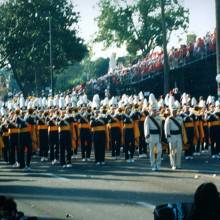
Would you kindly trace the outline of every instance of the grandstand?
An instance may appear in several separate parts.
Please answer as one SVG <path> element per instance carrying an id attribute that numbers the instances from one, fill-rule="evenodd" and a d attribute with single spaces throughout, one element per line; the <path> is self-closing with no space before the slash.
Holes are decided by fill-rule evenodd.
<path id="1" fill-rule="evenodd" d="M 216 34 L 207 33 L 203 38 L 198 38 L 194 44 L 190 43 L 187 45 L 182 45 L 178 48 L 172 48 L 169 52 L 170 76 L 170 88 L 179 88 L 180 91 L 189 93 L 196 97 L 203 95 L 212 94 L 212 95 L 216 94 L 217 85 L 215 80 L 216 74 L 216 50 L 215 52 Z M 105 88 L 109 88 L 111 95 L 118 95 L 124 93 L 130 94 L 139 92 L 140 91 L 151 91 L 158 95 L 163 94 L 163 51 L 155 52 L 153 51 L 147 55 L 144 59 L 140 60 L 134 65 L 127 67 L 120 67 L 112 74 L 105 75 L 99 78 L 86 83 L 86 88 L 90 94 L 99 93 L 102 97 L 104 95 Z"/>

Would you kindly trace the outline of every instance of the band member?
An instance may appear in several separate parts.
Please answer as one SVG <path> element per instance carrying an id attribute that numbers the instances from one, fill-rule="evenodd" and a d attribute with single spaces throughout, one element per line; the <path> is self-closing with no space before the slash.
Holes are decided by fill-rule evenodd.
<path id="1" fill-rule="evenodd" d="M 139 111 L 139 105 L 136 103 L 134 106 L 134 107 L 130 115 L 131 119 L 133 120 L 134 130 L 135 146 L 136 149 L 139 149 L 140 144 L 139 140 L 140 136 L 139 123 L 139 121 L 141 117 L 141 113 Z"/>
<path id="2" fill-rule="evenodd" d="M 32 143 L 31 139 L 30 128 L 26 120 L 20 116 L 18 116 L 17 119 L 17 123 L 20 129 L 20 143 L 19 152 L 20 158 L 19 162 L 20 164 L 20 168 L 24 168 L 27 170 L 31 170 L 30 165 L 32 153 Z M 25 148 L 27 153 L 26 158 L 26 164 L 25 161 Z"/>
<path id="3" fill-rule="evenodd" d="M 54 115 L 56 114 L 54 113 L 53 112 L 48 123 L 48 131 L 49 137 L 50 155 L 50 160 L 53 166 L 54 165 L 59 161 L 59 140 L 58 127 L 57 122 L 58 124 L 58 115 Z"/>
<path id="4" fill-rule="evenodd" d="M 81 111 L 83 111 L 76 117 L 78 118 L 79 126 L 79 134 L 81 146 L 82 157 L 82 161 L 90 161 L 91 150 L 92 142 L 92 138 L 90 122 L 90 116 L 88 112 L 86 107 L 82 107 Z"/>
<path id="5" fill-rule="evenodd" d="M 46 110 L 44 113 L 42 111 L 41 114 L 37 119 L 38 119 L 38 128 L 39 140 L 39 144 L 41 160 L 42 162 L 44 161 L 48 161 L 48 152 L 49 148 L 48 139 L 48 126 L 47 122 L 48 118 L 47 119 L 48 113 Z"/>
<path id="6" fill-rule="evenodd" d="M 209 128 L 209 133 L 211 148 L 211 155 L 213 159 L 219 158 L 220 148 L 220 140 L 219 136 L 220 128 L 220 116 L 219 103 L 217 103 L 216 108 L 213 105 L 211 108 L 211 112 L 207 119 Z"/>
<path id="7" fill-rule="evenodd" d="M 8 163 L 9 161 L 9 152 L 10 154 L 9 147 L 9 136 L 8 127 L 7 120 L 5 119 L 2 120 L 1 132 L 3 144 L 4 146 L 3 151 L 3 155 L 4 161 Z"/>
<path id="8" fill-rule="evenodd" d="M 123 130 L 124 140 L 125 156 L 125 160 L 129 163 L 134 162 L 133 155 L 134 157 L 135 145 L 134 130 L 134 126 L 133 121 L 130 116 L 130 107 L 126 107 L 125 112 L 122 116 L 123 120 Z"/>
<path id="9" fill-rule="evenodd" d="M 67 168 L 72 167 L 71 160 L 72 153 L 71 144 L 71 129 L 70 125 L 66 119 L 65 116 L 65 111 L 62 111 L 60 120 L 58 124 L 59 128 L 59 134 L 60 152 L 60 163 L 63 168 Z"/>
<path id="10" fill-rule="evenodd" d="M 76 151 L 77 145 L 77 128 L 78 124 L 74 116 L 73 117 L 73 112 L 71 108 L 69 108 L 68 107 L 67 112 L 65 117 L 69 124 L 70 124 L 71 132 L 71 142 L 72 154 L 75 153 L 77 154 L 77 149 Z"/>
<path id="11" fill-rule="evenodd" d="M 204 136 L 203 122 L 202 115 L 200 113 L 200 109 L 197 105 L 194 109 L 194 121 L 196 122 L 194 122 L 198 132 L 196 133 L 198 133 L 196 141 L 197 142 L 196 144 L 195 151 L 194 155 L 198 155 L 198 156 L 200 155 L 201 145 L 203 144 Z"/>
<path id="12" fill-rule="evenodd" d="M 121 129 L 120 116 L 119 114 L 115 114 L 115 110 L 116 109 L 112 108 L 110 114 L 108 116 L 108 123 L 110 144 L 112 152 L 112 157 L 113 159 L 117 159 L 120 155 L 121 139 Z"/>
<path id="13" fill-rule="evenodd" d="M 191 114 L 189 110 L 189 106 L 187 105 L 184 106 L 184 111 L 181 115 L 183 119 L 184 126 L 186 130 L 187 138 L 188 142 L 187 143 L 187 147 L 185 151 L 185 158 L 186 160 L 191 159 L 193 159 L 193 154 L 195 149 L 194 144 L 194 139 L 197 132 L 197 127 L 195 125 L 194 119 Z"/>
<path id="14" fill-rule="evenodd" d="M 151 106 L 150 107 L 150 115 L 146 117 L 144 124 L 144 129 L 146 142 L 149 144 L 150 158 L 151 165 L 152 171 L 160 170 L 161 162 L 162 147 L 161 142 L 162 124 L 162 120 L 158 113 L 159 109 L 157 102 L 153 94 L 151 94 L 150 97 L 149 96 Z"/>
<path id="15" fill-rule="evenodd" d="M 140 133 L 139 144 L 139 158 L 146 158 L 147 156 L 147 144 L 149 144 L 145 141 L 144 128 L 144 122 L 146 118 L 149 114 L 150 113 L 146 110 L 144 110 L 141 112 L 141 116 L 139 122 L 139 129 Z"/>
<path id="16" fill-rule="evenodd" d="M 95 155 L 95 159 L 96 165 L 104 165 L 105 163 L 105 157 L 106 139 L 106 135 L 107 129 L 106 125 L 107 121 L 106 117 L 105 117 L 101 114 L 100 114 L 98 110 L 96 110 L 95 115 L 95 117 L 91 119 L 91 126 L 92 130 L 94 147 Z"/>
<path id="17" fill-rule="evenodd" d="M 9 163 L 15 167 L 19 167 L 19 162 L 18 164 L 19 158 L 19 153 L 20 139 L 19 134 L 20 130 L 18 126 L 16 121 L 17 115 L 21 114 L 20 113 L 20 109 L 16 109 L 15 111 L 15 115 L 12 111 L 11 114 L 9 117 L 8 125 L 9 137 Z"/>
<path id="18" fill-rule="evenodd" d="M 166 119 L 165 124 L 165 134 L 169 144 L 170 154 L 170 164 L 172 168 L 172 170 L 176 170 L 176 168 L 181 168 L 181 155 L 183 146 L 183 140 L 182 136 L 184 135 L 184 143 L 186 142 L 185 140 L 186 138 L 184 133 L 183 135 L 183 122 L 181 116 L 180 117 L 177 113 L 178 108 L 171 96 L 170 101 L 170 106 L 171 116 Z"/>
<path id="19" fill-rule="evenodd" d="M 28 108 L 28 115 L 26 117 L 26 122 L 28 123 L 30 131 L 32 144 L 32 153 L 36 154 L 36 153 L 38 149 L 38 138 L 37 131 L 36 116 L 33 108 Z"/>

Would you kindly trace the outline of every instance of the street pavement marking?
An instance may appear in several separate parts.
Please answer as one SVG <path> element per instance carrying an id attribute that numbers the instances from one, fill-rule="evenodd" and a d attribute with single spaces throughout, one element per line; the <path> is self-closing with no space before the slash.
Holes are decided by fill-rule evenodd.
<path id="1" fill-rule="evenodd" d="M 220 174 L 220 171 L 214 170 L 199 170 L 189 169 L 186 169 L 182 170 L 183 172 L 196 173 L 207 175 L 218 174 L 216 175 Z"/>
<path id="2" fill-rule="evenodd" d="M 54 177 L 59 180 L 66 181 L 72 181 L 70 179 L 63 177 L 61 177 L 51 173 L 47 173 L 46 176 Z"/>
<path id="3" fill-rule="evenodd" d="M 153 211 L 155 208 L 155 206 L 149 203 L 144 202 L 140 201 L 141 202 L 136 202 L 136 204 L 145 208 L 151 209 Z"/>

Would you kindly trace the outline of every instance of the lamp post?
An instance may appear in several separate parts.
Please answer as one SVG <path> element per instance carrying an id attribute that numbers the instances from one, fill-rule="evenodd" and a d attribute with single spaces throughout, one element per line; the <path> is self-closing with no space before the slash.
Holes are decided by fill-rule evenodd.
<path id="1" fill-rule="evenodd" d="M 53 58 L 52 54 L 53 56 L 52 51 L 52 25 L 51 27 L 52 23 L 51 8 L 52 4 L 52 0 L 50 0 L 50 4 L 49 17 L 49 48 L 50 64 L 50 68 L 51 84 L 51 94 L 53 97 Z"/>
<path id="2" fill-rule="evenodd" d="M 215 1 L 216 5 L 216 53 L 217 69 L 217 74 L 216 78 L 217 84 L 217 88 L 218 100 L 220 100 L 220 26 L 219 28 L 220 22 L 220 1 L 218 0 Z"/>
<path id="3" fill-rule="evenodd" d="M 217 91 L 218 99 L 220 102 L 220 74 L 218 73 L 216 77 L 217 87 Z"/>
<path id="4" fill-rule="evenodd" d="M 168 59 L 167 46 L 167 32 L 166 28 L 165 13 L 165 1 L 163 0 L 161 0 L 161 9 L 162 25 L 163 41 L 164 60 L 164 95 L 165 95 L 169 92 L 170 86 L 169 65 Z M 166 1 L 167 5 L 169 2 L 170 1 Z"/>

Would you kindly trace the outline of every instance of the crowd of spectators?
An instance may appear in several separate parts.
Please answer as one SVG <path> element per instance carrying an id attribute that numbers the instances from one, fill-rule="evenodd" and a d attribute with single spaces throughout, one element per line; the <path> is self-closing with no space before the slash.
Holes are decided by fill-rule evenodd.
<path id="1" fill-rule="evenodd" d="M 123 66 L 122 64 L 118 65 L 114 73 L 107 74 L 101 77 L 96 79 L 92 79 L 85 83 L 85 87 L 91 89 L 94 93 L 98 92 L 98 93 L 102 92 L 111 85 L 116 88 L 128 80 L 133 82 L 138 81 L 144 78 L 147 74 L 155 72 L 159 72 L 163 70 L 164 54 L 162 49 L 155 51 L 153 50 L 142 59 L 139 59 L 137 63 L 133 65 Z M 181 45 L 177 48 L 173 47 L 168 51 L 168 56 L 170 68 L 172 70 L 183 66 L 200 59 L 203 59 L 208 56 L 215 53 L 216 49 L 216 32 L 212 33 L 208 32 L 204 37 L 200 37 L 195 40 L 195 42 L 191 41 L 190 43 Z"/>

